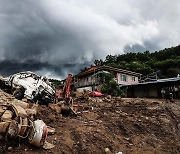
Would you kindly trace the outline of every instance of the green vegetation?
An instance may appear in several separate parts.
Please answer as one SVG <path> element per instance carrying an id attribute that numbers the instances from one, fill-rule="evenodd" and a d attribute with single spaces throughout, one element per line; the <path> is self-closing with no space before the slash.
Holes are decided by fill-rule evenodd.
<path id="1" fill-rule="evenodd" d="M 148 51 L 146 51 L 142 53 L 138 52 L 139 53 L 128 53 L 121 55 L 107 55 L 105 60 L 103 61 L 102 59 L 98 60 L 95 60 L 94 63 L 97 66 L 105 65 L 119 68 L 137 72 L 140 73 L 145 76 L 145 75 L 150 74 L 154 72 L 158 72 L 157 73 L 158 78 L 165 78 L 176 77 L 178 73 L 179 75 L 180 73 L 180 45 L 175 47 L 169 48 L 165 48 L 164 50 L 156 51 L 152 53 L 151 53 Z"/>
<path id="2" fill-rule="evenodd" d="M 122 91 L 119 87 L 119 86 L 115 80 L 113 79 L 113 75 L 110 73 L 104 73 L 103 76 L 103 82 L 104 80 L 102 87 L 102 89 L 101 90 L 103 94 L 108 94 L 114 96 L 121 96 L 123 92 Z"/>
<path id="3" fill-rule="evenodd" d="M 170 48 L 166 48 L 162 50 L 151 53 L 149 51 L 134 53 L 128 53 L 121 55 L 107 55 L 105 60 L 99 59 L 101 60 L 95 60 L 94 63 L 97 67 L 103 65 L 115 67 L 132 71 L 140 73 L 144 76 L 145 76 L 154 72 L 158 72 L 157 73 L 158 78 L 165 78 L 176 77 L 179 73 L 180 75 L 180 45 L 175 47 Z M 60 88 L 61 82 L 57 80 L 51 79 L 50 81 L 53 83 L 56 88 Z M 104 85 L 104 92 L 108 92 L 105 90 L 107 90 L 106 86 L 111 86 L 111 87 L 115 86 L 113 81 L 107 84 L 112 84 L 110 85 Z M 89 68 L 85 67 L 81 72 L 86 70 Z"/>
<path id="4" fill-rule="evenodd" d="M 54 79 L 49 79 L 49 80 L 53 85 L 55 88 L 59 89 L 60 87 L 61 84 L 62 86 L 61 81 Z"/>

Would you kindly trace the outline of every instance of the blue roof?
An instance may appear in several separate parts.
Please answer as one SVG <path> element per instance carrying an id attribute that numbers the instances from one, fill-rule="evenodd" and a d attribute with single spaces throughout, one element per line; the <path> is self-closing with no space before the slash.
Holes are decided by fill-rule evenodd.
<path id="1" fill-rule="evenodd" d="M 174 78 L 169 78 L 163 79 L 159 79 L 155 81 L 144 82 L 130 85 L 121 85 L 121 87 L 125 86 L 129 86 L 140 85 L 153 84 L 158 83 L 171 82 L 180 81 L 180 77 L 176 77 Z"/>

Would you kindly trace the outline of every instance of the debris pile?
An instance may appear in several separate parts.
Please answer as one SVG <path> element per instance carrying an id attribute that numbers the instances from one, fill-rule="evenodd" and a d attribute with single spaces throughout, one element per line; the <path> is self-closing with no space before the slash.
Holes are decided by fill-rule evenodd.
<path id="1" fill-rule="evenodd" d="M 11 92 L 15 97 L 16 98 L 21 100 L 21 99 L 25 98 L 32 102 L 36 102 L 37 101 L 40 103 L 46 104 L 54 102 L 56 98 L 56 92 L 54 88 L 51 84 L 46 77 L 43 77 L 36 74 L 32 72 L 26 71 L 28 72 L 21 72 L 10 76 L 5 78 L 1 77 L 0 80 L 0 88 Z"/>
<path id="2" fill-rule="evenodd" d="M 0 90 L 0 128 L 1 140 L 4 140 L 4 150 L 6 150 L 7 146 L 7 144 L 11 138 L 22 138 L 22 139 L 26 138 L 29 143 L 39 147 L 41 146 L 46 148 L 47 150 L 47 144 L 50 145 L 50 143 L 47 143 L 46 140 L 48 132 L 48 130 L 53 130 L 46 126 L 46 125 L 42 120 L 36 119 L 37 112 L 38 108 L 38 104 L 29 104 L 20 100 L 18 100 L 11 95 L 4 92 L 4 91 Z M 53 147 L 52 144 L 51 147 Z"/>
<path id="3" fill-rule="evenodd" d="M 13 153 L 68 153 L 72 154 L 77 153 L 115 153 L 119 154 L 130 153 L 180 153 L 180 101 L 175 99 L 173 103 L 168 103 L 162 99 L 141 99 L 137 98 L 133 99 L 100 95 L 99 93 L 91 93 L 91 96 L 87 91 L 82 93 L 78 92 L 76 94 L 77 97 L 73 100 L 70 96 L 70 86 L 71 76 L 68 76 L 66 83 L 59 99 L 64 99 L 57 101 L 48 101 L 50 92 L 46 95 L 42 95 L 41 91 L 46 91 L 45 85 L 43 90 L 42 86 L 35 86 L 34 90 L 30 93 L 26 92 L 26 87 L 23 91 L 23 99 L 21 100 L 15 99 L 22 95 L 15 93 L 17 87 L 23 87 L 30 81 L 36 82 L 35 78 L 24 73 L 22 79 L 18 77 L 18 86 L 12 86 L 13 81 L 9 84 L 10 78 L 0 78 L 0 86 L 4 91 L 0 90 L 0 154 L 7 150 Z M 61 111 L 65 112 L 72 111 L 73 116 L 63 116 Z M 54 100 L 54 94 L 50 95 Z M 51 88 L 47 87 L 47 89 L 53 89 L 53 85 Z M 38 80 L 42 80 L 41 76 Z M 46 99 L 41 99 L 43 97 Z"/>
<path id="4" fill-rule="evenodd" d="M 1 133 L 0 140 L 4 140 L 3 151 L 7 149 L 12 149 L 7 147 L 8 140 L 13 138 L 16 139 L 16 138 L 27 139 L 28 142 L 38 147 L 42 147 L 45 149 L 50 149 L 54 147 L 54 145 L 46 141 L 47 134 L 55 134 L 55 129 L 51 127 L 46 125 L 42 119 L 37 119 L 38 110 L 38 106 L 44 104 L 54 110 L 59 114 L 65 112 L 68 116 L 71 111 L 75 116 L 76 114 L 73 108 L 73 100 L 70 96 L 70 89 L 71 75 L 68 76 L 68 82 L 65 84 L 62 98 L 61 102 L 57 103 L 58 99 L 56 91 L 53 85 L 49 82 L 47 78 L 38 75 L 32 72 L 26 71 L 28 72 L 22 72 L 12 75 L 8 77 L 4 77 L 0 76 L 0 87 L 4 91 L 0 90 L 0 135 Z"/>

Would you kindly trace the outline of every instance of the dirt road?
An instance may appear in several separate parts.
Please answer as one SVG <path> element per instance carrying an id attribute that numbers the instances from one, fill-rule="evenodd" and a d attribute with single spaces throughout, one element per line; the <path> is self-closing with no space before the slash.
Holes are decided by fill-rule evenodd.
<path id="1" fill-rule="evenodd" d="M 105 153 L 114 153 L 123 152 L 123 154 L 155 154 L 153 153 L 159 154 L 180 153 L 180 100 L 177 100 L 173 103 L 166 103 L 162 100 L 148 99 L 125 99 L 113 98 L 109 101 L 96 102 L 88 101 L 75 102 L 80 105 L 77 117 L 63 117 L 46 106 L 40 106 L 37 118 L 44 120 L 46 124 L 55 128 L 57 133 L 48 137 L 48 141 L 56 145 L 52 150 L 45 150 L 34 147 L 23 140 L 20 141 L 20 145 L 18 148 L 17 140 L 14 140 L 7 144 L 13 148 L 7 153 L 58 153 L 71 154 L 78 153 L 83 154 L 98 153 L 96 154 Z"/>

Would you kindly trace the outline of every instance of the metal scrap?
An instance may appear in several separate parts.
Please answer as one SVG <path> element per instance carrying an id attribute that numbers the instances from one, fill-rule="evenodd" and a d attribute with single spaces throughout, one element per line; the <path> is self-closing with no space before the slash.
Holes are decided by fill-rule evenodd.
<path id="1" fill-rule="evenodd" d="M 24 97 L 33 102 L 36 102 L 37 100 L 41 103 L 46 104 L 54 102 L 56 98 L 56 93 L 55 89 L 51 84 L 46 77 L 41 76 L 29 71 L 25 72 L 22 72 L 14 74 L 8 77 L 2 78 L 4 77 L 0 77 L 0 81 L 1 83 L 0 87 L 10 91 L 17 99 L 23 99 Z"/>
<path id="2" fill-rule="evenodd" d="M 38 108 L 38 104 L 33 104 L 31 108 L 27 108 L 27 104 L 29 104 L 12 97 L 8 94 L 0 90 L 1 97 L 0 98 L 0 134 L 7 134 L 8 137 L 14 138 L 18 137 L 23 138 L 27 138 L 29 143 L 38 146 L 43 147 L 47 137 L 48 131 L 48 130 L 52 131 L 49 133 L 51 134 L 55 133 L 55 129 L 52 128 L 47 126 L 42 120 L 37 119 L 37 120 L 34 118 L 37 113 Z M 53 147 L 51 144 L 47 144 L 52 146 L 49 147 Z M 18 103 L 14 102 L 18 101 Z M 46 145 L 46 149 L 48 149 Z"/>

